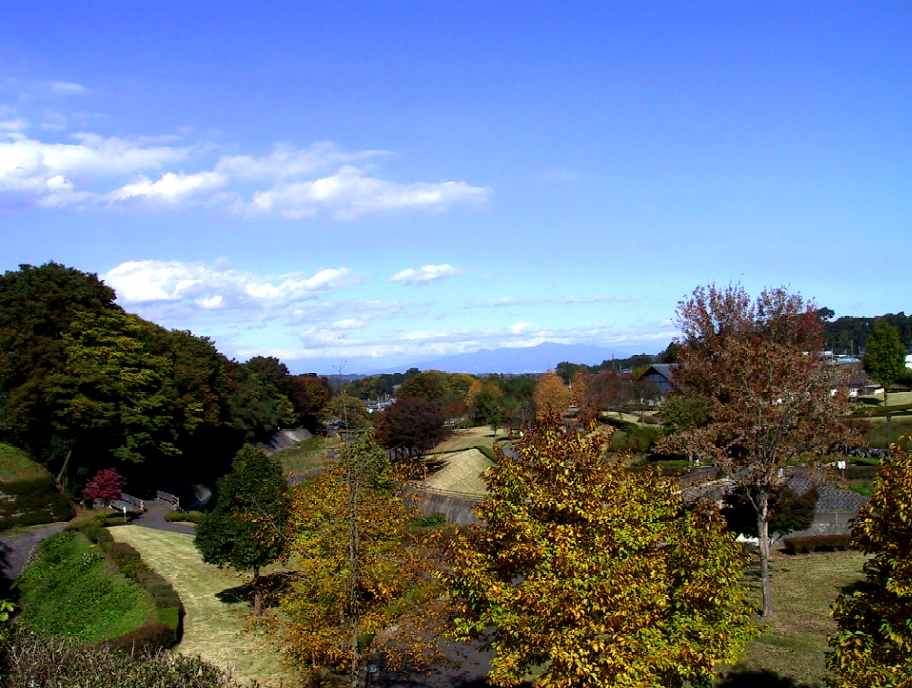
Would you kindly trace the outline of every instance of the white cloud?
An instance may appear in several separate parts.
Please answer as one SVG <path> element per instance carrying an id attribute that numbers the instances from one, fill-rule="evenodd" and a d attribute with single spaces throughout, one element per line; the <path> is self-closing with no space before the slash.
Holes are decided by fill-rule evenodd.
<path id="1" fill-rule="evenodd" d="M 21 134 L 29 123 L 23 118 L 6 114 L 0 124 L 0 193 L 13 194 L 21 205 L 106 205 L 139 200 L 177 207 L 184 203 L 203 203 L 246 215 L 271 214 L 288 219 L 301 219 L 323 214 L 347 220 L 382 212 L 408 210 L 440 212 L 457 205 L 482 205 L 490 196 L 492 190 L 463 181 L 401 182 L 385 179 L 364 167 L 391 153 L 378 149 L 344 150 L 330 142 L 318 142 L 302 149 L 286 144 L 276 145 L 265 155 L 225 155 L 196 169 L 173 169 L 174 165 L 213 151 L 206 146 L 181 145 L 182 136 L 172 135 L 129 138 L 104 137 L 94 133 L 73 133 L 66 141 L 46 141 Z M 67 114 L 47 110 L 40 121 L 42 129 L 59 132 L 70 125 Z M 51 192 L 48 181 L 59 176 L 65 181 L 66 192 Z"/>
<path id="2" fill-rule="evenodd" d="M 211 310 L 254 303 L 262 305 L 285 305 L 323 290 L 340 286 L 351 272 L 346 268 L 333 268 L 321 270 L 310 276 L 298 273 L 269 277 L 261 277 L 251 273 L 199 264 L 173 261 L 141 260 L 120 263 L 103 276 L 104 280 L 116 290 L 119 300 L 125 303 L 175 302 L 179 301 L 193 304 L 202 309 Z"/>
<path id="3" fill-rule="evenodd" d="M 308 147 L 299 148 L 286 144 L 277 144 L 266 156 L 237 155 L 222 157 L 215 166 L 215 171 L 239 180 L 248 181 L 260 181 L 266 179 L 286 179 L 306 175 L 350 163 L 390 155 L 387 151 L 370 149 L 366 150 L 344 151 L 332 142 L 316 142 Z"/>
<path id="4" fill-rule="evenodd" d="M 11 131 L 16 132 L 23 131 L 29 127 L 29 122 L 21 117 L 10 119 L 0 121 L 0 131 Z"/>
<path id="5" fill-rule="evenodd" d="M 65 81 L 51 81 L 48 85 L 52 92 L 61 95 L 81 95 L 89 91 L 86 87 L 78 83 Z"/>
<path id="6" fill-rule="evenodd" d="M 141 198 L 163 201 L 173 203 L 194 195 L 220 188 L 226 183 L 226 179 L 223 175 L 216 172 L 204 172 L 193 174 L 173 173 L 168 171 L 155 181 L 144 178 L 130 184 L 125 185 L 114 191 L 110 195 L 111 200 L 118 201 Z"/>
<path id="7" fill-rule="evenodd" d="M 367 214 L 391 210 L 418 209 L 439 211 L 458 204 L 476 205 L 485 202 L 491 193 L 488 188 L 473 186 L 463 181 L 398 183 L 369 176 L 356 167 L 346 165 L 333 175 L 312 180 L 279 184 L 271 189 L 254 193 L 250 206 L 254 212 L 272 212 L 288 219 L 299 219 L 313 217 L 323 210 L 330 212 L 338 219 L 354 219 Z"/>
<path id="8" fill-rule="evenodd" d="M 515 322 L 510 328 L 510 332 L 515 335 L 519 335 L 529 330 L 531 326 L 528 322 Z"/>
<path id="9" fill-rule="evenodd" d="M 333 328 L 341 330 L 350 330 L 363 328 L 367 323 L 363 320 L 355 318 L 348 318 L 333 322 L 332 324 Z"/>
<path id="10" fill-rule="evenodd" d="M 218 294 L 198 298 L 194 302 L 195 304 L 206 310 L 215 310 L 223 307 L 224 303 L 224 299 L 222 295 Z"/>
<path id="11" fill-rule="evenodd" d="M 449 264 L 430 264 L 415 268 L 407 268 L 398 272 L 391 277 L 391 281 L 403 283 L 427 283 L 460 274 L 462 270 Z"/>

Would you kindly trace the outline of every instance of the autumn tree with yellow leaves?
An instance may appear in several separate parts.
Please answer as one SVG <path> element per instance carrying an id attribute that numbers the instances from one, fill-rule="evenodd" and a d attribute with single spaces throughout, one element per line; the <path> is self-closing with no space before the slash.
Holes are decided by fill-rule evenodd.
<path id="1" fill-rule="evenodd" d="M 833 688 L 898 688 L 912 686 L 912 556 L 912 453 L 906 448 L 893 446 L 891 462 L 882 465 L 870 499 L 861 509 L 853 529 L 853 539 L 856 546 L 870 556 L 864 566 L 865 580 L 839 596 L 832 613 L 840 629 L 829 640 L 831 650 L 826 661 L 831 672 L 829 683 Z"/>
<path id="2" fill-rule="evenodd" d="M 545 420 L 557 416 L 566 410 L 570 401 L 570 392 L 559 376 L 552 372 L 542 374 L 539 378 L 535 388 L 533 400 L 537 420 Z"/>
<path id="3" fill-rule="evenodd" d="M 396 486 L 389 460 L 369 432 L 342 449 L 340 460 L 311 481 L 292 489 L 289 555 L 293 581 L 281 600 L 278 618 L 285 652 L 299 665 L 309 669 L 328 668 L 349 673 L 353 687 L 362 683 L 365 665 L 370 658 L 381 658 L 388 669 L 421 668 L 437 658 L 437 638 L 442 636 L 448 618 L 441 582 L 432 574 L 439 567 L 441 533 L 421 526 L 420 511 Z"/>
<path id="4" fill-rule="evenodd" d="M 686 508 L 676 487 L 653 472 L 634 473 L 605 457 L 605 438 L 598 433 L 578 434 L 550 425 L 536 429 L 517 445 L 514 458 L 498 462 L 485 476 L 490 496 L 476 510 L 484 526 L 475 526 L 457 538 L 452 564 L 446 575 L 456 607 L 456 636 L 463 639 L 486 633 L 494 653 L 488 680 L 495 686 L 516 686 L 535 667 L 542 671 L 535 684 L 544 688 L 708 685 L 718 665 L 735 661 L 751 633 L 750 608 L 742 582 L 744 556 L 713 505 Z"/>

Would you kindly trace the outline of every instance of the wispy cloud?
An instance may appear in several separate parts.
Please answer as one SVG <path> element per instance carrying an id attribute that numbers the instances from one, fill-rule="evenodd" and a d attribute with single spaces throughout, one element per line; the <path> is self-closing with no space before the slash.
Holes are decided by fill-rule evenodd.
<path id="1" fill-rule="evenodd" d="M 203 309 L 210 310 L 254 304 L 285 307 L 298 300 L 341 285 L 350 276 L 350 269 L 343 267 L 321 269 L 314 274 L 294 273 L 272 276 L 265 276 L 198 263 L 189 263 L 176 261 L 140 260 L 121 263 L 103 275 L 103 279 L 114 288 L 120 301 L 127 304 L 140 304 L 152 302 L 178 302 L 195 305 Z"/>
<path id="2" fill-rule="evenodd" d="M 430 264 L 415 268 L 406 268 L 394 274 L 390 279 L 394 282 L 409 284 L 423 284 L 439 280 L 460 274 L 462 270 L 449 264 Z"/>
<path id="3" fill-rule="evenodd" d="M 435 182 L 419 181 L 401 182 L 385 179 L 369 169 L 376 161 L 392 154 L 380 149 L 345 150 L 325 140 L 300 149 L 287 144 L 275 145 L 266 155 L 222 155 L 209 166 L 188 171 L 185 164 L 206 147 L 186 144 L 179 135 L 130 138 L 104 137 L 91 133 L 75 133 L 64 142 L 50 142 L 22 135 L 28 123 L 19 117 L 4 119 L 0 125 L 0 193 L 16 195 L 17 205 L 55 206 L 159 206 L 174 209 L 190 204 L 203 204 L 250 216 L 273 215 L 294 221 L 326 214 L 339 220 L 352 220 L 367 215 L 393 211 L 441 212 L 455 206 L 478 206 L 490 198 L 491 189 L 457 180 Z M 55 112 L 42 119 L 42 128 L 53 131 L 67 127 L 66 116 Z M 113 190 L 106 180 L 120 178 Z M 173 169 L 179 162 L 184 169 Z"/>
<path id="4" fill-rule="evenodd" d="M 47 84 L 52 92 L 59 95 L 80 95 L 84 94 L 89 90 L 83 85 L 75 82 L 65 81 L 51 81 Z"/>

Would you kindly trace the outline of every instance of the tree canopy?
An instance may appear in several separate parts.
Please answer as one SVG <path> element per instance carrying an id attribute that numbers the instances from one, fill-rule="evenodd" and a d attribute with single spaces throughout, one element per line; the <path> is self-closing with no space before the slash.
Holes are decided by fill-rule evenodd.
<path id="1" fill-rule="evenodd" d="M 833 608 L 833 615 L 840 630 L 829 639 L 831 651 L 826 662 L 832 675 L 829 683 L 834 688 L 899 688 L 912 685 L 912 530 L 912 456 L 907 447 L 893 446 L 893 460 L 883 464 L 875 481 L 871 498 L 861 509 L 853 527 L 853 542 L 870 557 L 864 565 L 865 580 L 850 590 L 842 593 Z"/>
<path id="2" fill-rule="evenodd" d="M 605 439 L 598 434 L 567 434 L 555 425 L 536 429 L 519 444 L 512 460 L 500 460 L 486 475 L 489 495 L 477 508 L 481 523 L 457 539 L 448 579 L 456 605 L 458 637 L 465 638 L 485 633 L 494 652 L 488 681 L 497 686 L 517 686 L 534 666 L 542 670 L 536 685 L 572 688 L 641 685 L 684 686 L 710 680 L 717 665 L 735 660 L 750 633 L 750 612 L 741 580 L 744 563 L 740 548 L 713 507 L 686 510 L 674 485 L 650 471 L 635 473 L 605 458 Z"/>
<path id="3" fill-rule="evenodd" d="M 236 456 L 230 472 L 218 481 L 215 509 L 202 520 L 197 529 L 194 542 L 204 561 L 219 566 L 228 566 L 240 570 L 253 570 L 255 589 L 260 569 L 278 559 L 284 553 L 287 533 L 288 505 L 287 485 L 279 461 L 267 455 L 261 450 L 246 444 Z M 257 588 L 257 612 L 260 608 L 260 596 Z"/>
<path id="4" fill-rule="evenodd" d="M 840 442 L 848 440 L 849 430 L 841 421 L 847 411 L 847 396 L 834 392 L 838 385 L 838 366 L 827 365 L 819 355 L 823 341 L 822 326 L 813 303 L 783 289 L 764 290 L 753 300 L 740 285 L 721 288 L 711 285 L 698 288 L 678 305 L 678 326 L 683 335 L 674 379 L 685 395 L 708 405 L 708 420 L 697 427 L 683 428 L 659 442 L 659 451 L 704 456 L 736 470 L 742 482 L 750 488 L 747 493 L 756 511 L 759 536 L 764 615 L 771 614 L 772 602 L 768 568 L 769 546 L 770 496 L 779 488 L 779 470 L 793 460 L 838 449 Z"/>

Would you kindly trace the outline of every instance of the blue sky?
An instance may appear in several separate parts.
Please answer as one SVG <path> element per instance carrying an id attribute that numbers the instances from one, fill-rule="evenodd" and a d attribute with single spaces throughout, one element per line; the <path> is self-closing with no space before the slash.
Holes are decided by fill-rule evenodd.
<path id="1" fill-rule="evenodd" d="M 5 6 L 0 33 L 0 269 L 55 260 L 105 276 L 126 308 L 163 324 L 211 336 L 228 355 L 278 354 L 296 370 L 377 369 L 463 351 L 550 341 L 597 344 L 620 351 L 661 349 L 672 335 L 675 302 L 699 283 L 741 281 L 751 290 L 784 284 L 845 315 L 909 310 L 912 203 L 912 7 L 907 3 L 429 3 L 271 4 L 268 10 L 221 3 L 106 3 Z"/>

